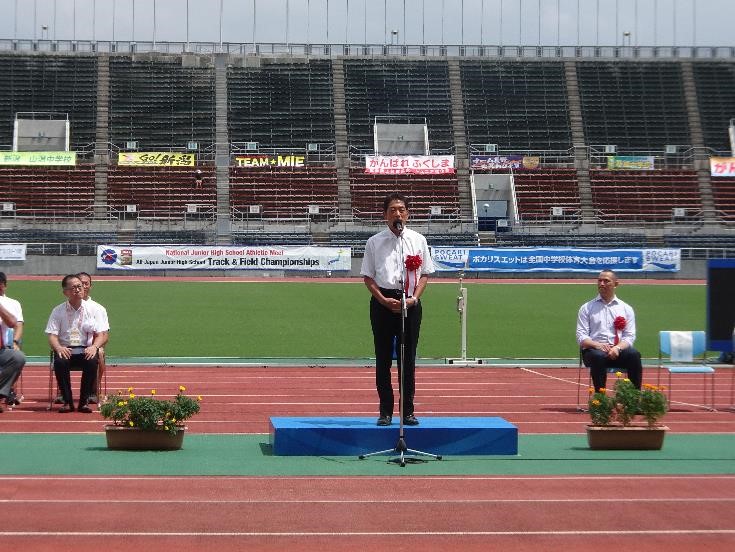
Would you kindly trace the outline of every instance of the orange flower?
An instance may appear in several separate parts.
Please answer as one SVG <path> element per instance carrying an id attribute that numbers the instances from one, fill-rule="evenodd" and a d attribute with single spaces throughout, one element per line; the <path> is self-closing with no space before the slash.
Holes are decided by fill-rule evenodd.
<path id="1" fill-rule="evenodd" d="M 182 392 L 186 391 L 186 387 L 182 385 L 179 386 L 179 391 Z"/>
<path id="2" fill-rule="evenodd" d="M 152 396 L 156 395 L 156 390 L 154 389 L 153 388 L 150 392 L 150 393 Z"/>

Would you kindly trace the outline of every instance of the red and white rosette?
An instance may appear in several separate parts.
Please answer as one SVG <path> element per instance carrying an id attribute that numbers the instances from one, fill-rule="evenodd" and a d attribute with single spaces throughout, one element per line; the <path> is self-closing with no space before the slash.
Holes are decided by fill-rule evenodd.
<path id="1" fill-rule="evenodd" d="M 622 332 L 626 327 L 626 321 L 625 317 L 621 316 L 617 316 L 614 320 L 614 326 L 615 332 L 614 341 L 614 345 L 617 345 L 620 341 L 619 332 Z"/>
<path id="2" fill-rule="evenodd" d="M 415 294 L 418 277 L 417 279 L 418 270 L 422 264 L 422 258 L 418 255 L 408 255 L 405 261 L 405 265 L 407 272 L 407 276 L 404 289 L 406 296 L 412 296 Z"/>

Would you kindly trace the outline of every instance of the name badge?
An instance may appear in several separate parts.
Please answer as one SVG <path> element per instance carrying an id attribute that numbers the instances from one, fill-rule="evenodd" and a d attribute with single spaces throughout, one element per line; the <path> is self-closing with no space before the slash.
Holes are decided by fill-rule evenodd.
<path id="1" fill-rule="evenodd" d="M 72 347 L 77 347 L 82 345 L 81 334 L 79 329 L 74 328 L 70 330 L 69 337 L 69 345 Z"/>

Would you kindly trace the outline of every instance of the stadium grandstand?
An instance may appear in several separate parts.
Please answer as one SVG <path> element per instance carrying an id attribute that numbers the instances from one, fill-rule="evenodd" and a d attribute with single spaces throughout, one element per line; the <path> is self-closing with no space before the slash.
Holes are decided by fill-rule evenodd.
<path id="1" fill-rule="evenodd" d="M 358 255 L 367 237 L 381 225 L 381 201 L 387 191 L 401 190 L 413 198 L 412 223 L 435 245 L 592 246 L 596 244 L 682 248 L 682 259 L 735 255 L 735 188 L 733 178 L 711 176 L 710 157 L 733 157 L 727 128 L 735 114 L 735 52 L 732 48 L 560 47 L 293 46 L 229 45 L 222 52 L 186 51 L 167 45 L 92 43 L 39 40 L 0 42 L 0 154 L 11 153 L 19 118 L 37 123 L 60 114 L 68 123 L 68 151 L 75 152 L 76 163 L 57 166 L 0 164 L 0 242 L 29 244 L 29 252 L 90 255 L 98 243 L 266 244 L 351 246 Z M 454 171 L 448 174 L 368 174 L 366 160 L 388 151 L 404 138 L 395 129 L 423 128 L 423 156 L 454 156 Z M 483 194 L 494 190 L 506 209 L 488 215 Z M 159 166 L 122 162 L 155 151 Z"/>

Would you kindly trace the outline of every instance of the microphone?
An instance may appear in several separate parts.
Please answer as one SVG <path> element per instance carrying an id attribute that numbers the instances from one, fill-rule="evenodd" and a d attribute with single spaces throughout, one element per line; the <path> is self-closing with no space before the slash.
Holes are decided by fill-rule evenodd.
<path id="1" fill-rule="evenodd" d="M 393 222 L 393 226 L 398 232 L 402 232 L 403 228 L 403 224 L 401 220 L 399 219 L 398 219 Z"/>

